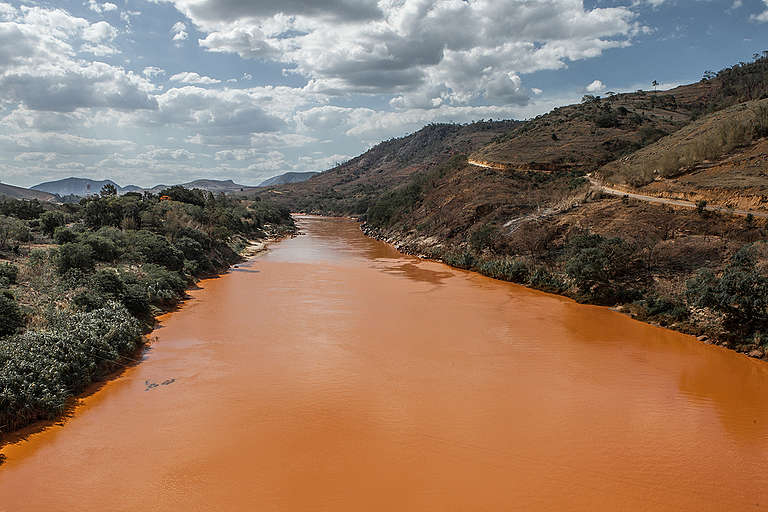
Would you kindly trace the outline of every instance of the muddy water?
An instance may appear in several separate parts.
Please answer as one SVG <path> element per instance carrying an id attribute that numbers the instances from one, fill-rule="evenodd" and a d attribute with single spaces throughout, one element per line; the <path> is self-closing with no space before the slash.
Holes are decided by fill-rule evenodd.
<path id="1" fill-rule="evenodd" d="M 165 316 L 145 360 L 85 399 L 63 426 L 53 426 L 3 450 L 9 460 L 0 470 L 0 511 L 310 511 L 765 510 L 768 506 L 768 365 L 671 332 L 634 322 L 621 315 L 398 254 L 388 246 L 363 237 L 354 222 L 303 217 L 305 235 L 273 245 L 272 250 L 224 277 L 205 281 L 181 311 Z"/>

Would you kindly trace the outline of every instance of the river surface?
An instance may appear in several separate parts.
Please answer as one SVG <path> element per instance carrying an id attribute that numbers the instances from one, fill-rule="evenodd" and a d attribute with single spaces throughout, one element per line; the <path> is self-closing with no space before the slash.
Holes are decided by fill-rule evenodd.
<path id="1" fill-rule="evenodd" d="M 69 419 L 3 448 L 8 462 L 0 468 L 0 511 L 174 511 L 687 511 L 768 510 L 768 365 L 673 332 L 639 323 L 605 308 L 592 307 L 397 253 L 391 246 L 364 237 L 354 221 L 300 217 L 303 235 L 273 245 L 270 250 L 222 277 L 203 281 L 180 311 L 164 316 L 145 359 L 82 400 Z"/>

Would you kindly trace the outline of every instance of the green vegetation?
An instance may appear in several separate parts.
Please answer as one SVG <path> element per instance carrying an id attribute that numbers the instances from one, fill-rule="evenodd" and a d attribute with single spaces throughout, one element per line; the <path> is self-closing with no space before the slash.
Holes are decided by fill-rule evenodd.
<path id="1" fill-rule="evenodd" d="M 100 196 L 87 198 L 75 204 L 42 207 L 37 201 L 0 201 L 0 390 L 0 434 L 37 420 L 57 418 L 70 404 L 72 398 L 93 382 L 135 360 L 144 341 L 142 333 L 151 330 L 155 315 L 173 308 L 185 297 L 187 287 L 199 278 L 221 272 L 240 259 L 238 252 L 250 240 L 288 232 L 294 228 L 288 211 L 262 201 L 247 201 L 174 186 L 158 194 L 128 194 L 120 196 L 105 186 Z"/>

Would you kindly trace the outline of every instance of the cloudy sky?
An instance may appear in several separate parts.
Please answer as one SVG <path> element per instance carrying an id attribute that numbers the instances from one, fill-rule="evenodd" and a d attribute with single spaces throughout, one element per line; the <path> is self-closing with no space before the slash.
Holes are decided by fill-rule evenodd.
<path id="1" fill-rule="evenodd" d="M 428 123 L 530 117 L 578 100 L 583 94 L 648 89 L 653 79 L 670 86 L 698 80 L 703 72 L 750 59 L 753 53 L 768 49 L 768 0 L 588 0 L 109 0 L 23 0 L 0 2 L 0 181 L 23 186 L 70 176 L 113 179 L 119 183 L 146 186 L 204 178 L 229 179 L 249 185 L 285 171 L 323 170 L 356 155 L 381 140 L 409 133 Z"/>

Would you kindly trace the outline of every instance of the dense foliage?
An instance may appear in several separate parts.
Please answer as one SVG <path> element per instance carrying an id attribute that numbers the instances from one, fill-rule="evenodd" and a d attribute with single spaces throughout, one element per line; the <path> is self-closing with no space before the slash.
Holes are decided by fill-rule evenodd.
<path id="1" fill-rule="evenodd" d="M 249 241 L 293 229 L 289 212 L 263 201 L 247 201 L 174 186 L 158 195 L 131 193 L 121 196 L 106 188 L 100 195 L 62 206 L 19 200 L 0 201 L 0 434 L 39 419 L 56 417 L 69 405 L 70 399 L 97 379 L 134 360 L 143 341 L 142 333 L 150 329 L 157 314 L 172 308 L 184 299 L 187 287 L 198 278 L 222 271 L 240 258 L 238 251 Z"/>

